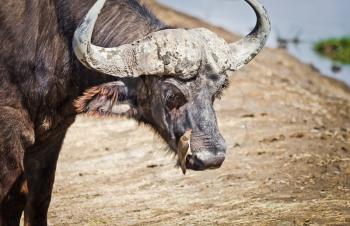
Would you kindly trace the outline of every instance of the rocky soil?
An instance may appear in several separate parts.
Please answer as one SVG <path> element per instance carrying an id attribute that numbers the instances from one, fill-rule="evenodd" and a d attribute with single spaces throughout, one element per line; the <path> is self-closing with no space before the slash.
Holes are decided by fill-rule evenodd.
<path id="1" fill-rule="evenodd" d="M 321 76 L 312 66 L 302 64 L 282 50 L 266 49 L 256 60 L 239 72 L 232 74 L 230 86 L 221 100 L 216 103 L 216 107 L 220 128 L 228 144 L 227 158 L 222 168 L 213 171 L 199 172 L 189 172 L 184 177 L 179 168 L 174 167 L 176 161 L 173 155 L 167 152 L 167 147 L 150 129 L 140 126 L 130 120 L 109 118 L 104 120 L 79 116 L 67 135 L 58 166 L 54 192 L 49 214 L 50 225 L 286 225 L 350 225 L 350 89 L 341 83 Z M 236 37 L 220 28 L 216 28 L 196 19 L 159 5 L 152 1 L 146 1 L 159 17 L 171 25 L 185 27 L 193 27 L 204 26 L 213 29 L 228 40 L 235 40 Z"/>

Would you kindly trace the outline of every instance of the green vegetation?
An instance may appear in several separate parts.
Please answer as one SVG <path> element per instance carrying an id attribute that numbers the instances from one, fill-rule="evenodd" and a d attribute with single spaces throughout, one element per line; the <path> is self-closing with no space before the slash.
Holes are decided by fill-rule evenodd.
<path id="1" fill-rule="evenodd" d="M 331 59 L 334 61 L 344 64 L 350 64 L 350 36 L 346 37 L 337 39 L 336 38 L 324 40 L 317 43 L 316 43 L 315 47 L 315 51 L 319 52 L 318 53 Z"/>

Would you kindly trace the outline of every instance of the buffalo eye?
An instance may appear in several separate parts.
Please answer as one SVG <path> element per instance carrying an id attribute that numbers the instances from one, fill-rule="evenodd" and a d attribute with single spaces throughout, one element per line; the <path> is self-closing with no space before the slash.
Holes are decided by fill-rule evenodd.
<path id="1" fill-rule="evenodd" d="M 169 110 L 178 109 L 186 103 L 187 101 L 183 93 L 178 89 L 174 87 L 167 87 L 164 94 L 165 98 L 165 102 L 166 106 Z"/>

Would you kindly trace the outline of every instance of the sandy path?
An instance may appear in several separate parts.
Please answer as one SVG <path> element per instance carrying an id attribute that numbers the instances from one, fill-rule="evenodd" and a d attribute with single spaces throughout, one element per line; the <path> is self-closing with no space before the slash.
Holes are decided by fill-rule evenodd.
<path id="1" fill-rule="evenodd" d="M 49 215 L 51 225 L 233 225 L 350 225 L 350 92 L 340 84 L 322 77 L 309 66 L 301 64 L 283 51 L 266 49 L 250 66 L 232 76 L 231 85 L 222 99 L 216 103 L 220 128 L 228 144 L 229 149 L 225 163 L 220 170 L 201 172 L 190 172 L 184 177 L 179 169 L 174 167 L 175 163 L 174 157 L 166 151 L 166 147 L 153 132 L 130 120 L 116 119 L 97 120 L 93 118 L 79 117 L 67 135 L 58 166 L 54 193 Z M 157 5 L 151 1 L 151 6 L 159 16 L 170 24 L 191 26 L 206 25 L 199 21 Z M 230 34 L 220 29 L 214 29 L 229 39 L 235 39 Z"/>

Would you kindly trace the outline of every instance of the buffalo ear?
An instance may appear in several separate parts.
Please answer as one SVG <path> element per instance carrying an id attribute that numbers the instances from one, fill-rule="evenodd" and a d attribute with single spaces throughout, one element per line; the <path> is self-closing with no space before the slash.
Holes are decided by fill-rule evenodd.
<path id="1" fill-rule="evenodd" d="M 104 84 L 99 86 L 93 87 L 84 92 L 83 96 L 79 97 L 74 104 L 78 113 L 86 113 L 90 115 L 107 116 L 114 116 L 112 115 L 121 116 L 127 116 L 131 117 L 135 115 L 136 111 L 134 104 L 134 95 L 132 95 L 125 84 L 120 81 L 116 81 L 118 82 L 113 82 Z"/>

